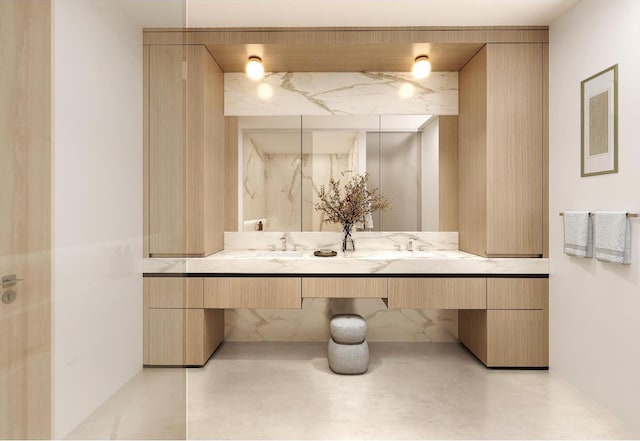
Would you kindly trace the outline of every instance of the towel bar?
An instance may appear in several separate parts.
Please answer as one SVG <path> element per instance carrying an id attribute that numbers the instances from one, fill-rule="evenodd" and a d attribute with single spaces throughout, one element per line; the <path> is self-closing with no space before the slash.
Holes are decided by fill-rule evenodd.
<path id="1" fill-rule="evenodd" d="M 636 218 L 640 217 L 640 215 L 637 213 L 627 213 L 627 217 L 630 218 Z M 560 212 L 559 214 L 560 216 L 564 216 L 564 212 Z M 592 216 L 596 213 L 590 212 L 589 211 L 589 215 Z"/>

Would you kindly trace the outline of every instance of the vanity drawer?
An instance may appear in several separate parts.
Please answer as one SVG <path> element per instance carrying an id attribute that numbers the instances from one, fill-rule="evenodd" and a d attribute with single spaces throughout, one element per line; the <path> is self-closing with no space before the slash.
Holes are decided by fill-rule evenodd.
<path id="1" fill-rule="evenodd" d="M 548 301 L 548 279 L 524 278 L 493 278 L 487 280 L 487 309 L 547 309 Z"/>
<path id="2" fill-rule="evenodd" d="M 206 279 L 204 283 L 204 308 L 301 308 L 301 279 L 290 277 L 275 277 L 271 278 L 251 277 L 215 277 Z"/>
<path id="3" fill-rule="evenodd" d="M 149 298 L 148 308 L 203 308 L 203 278 L 169 277 L 156 277 L 154 278 L 144 278 L 144 282 L 147 286 Z"/>
<path id="4" fill-rule="evenodd" d="M 412 308 L 427 309 L 486 309 L 486 278 L 390 278 L 388 282 L 388 309 Z"/>
<path id="5" fill-rule="evenodd" d="M 311 277 L 302 279 L 302 298 L 387 298 L 387 278 L 356 278 L 350 277 L 338 278 L 315 278 Z"/>

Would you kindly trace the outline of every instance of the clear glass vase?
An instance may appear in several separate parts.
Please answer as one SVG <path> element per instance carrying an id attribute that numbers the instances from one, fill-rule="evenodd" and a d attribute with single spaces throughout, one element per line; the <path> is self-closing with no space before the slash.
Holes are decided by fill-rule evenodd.
<path id="1" fill-rule="evenodd" d="M 355 244 L 352 235 L 353 224 L 343 224 L 343 235 L 342 248 L 342 252 L 346 254 L 351 253 L 355 251 Z"/>

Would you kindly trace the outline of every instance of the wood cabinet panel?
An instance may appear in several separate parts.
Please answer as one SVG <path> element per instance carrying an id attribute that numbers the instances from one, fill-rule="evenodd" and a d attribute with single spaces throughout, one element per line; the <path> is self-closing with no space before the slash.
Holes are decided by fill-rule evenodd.
<path id="1" fill-rule="evenodd" d="M 480 255 L 484 255 L 486 251 L 487 218 L 486 207 L 486 155 L 487 69 L 487 50 L 485 46 L 464 66 L 459 75 L 459 106 L 458 127 L 459 133 L 458 144 L 459 154 L 458 158 L 459 162 L 458 176 L 459 182 L 459 205 L 458 210 L 459 246 L 461 250 Z"/>
<path id="2" fill-rule="evenodd" d="M 543 212 L 543 100 L 543 56 L 541 44 L 525 44 L 511 45 L 489 44 L 487 48 L 487 108 L 486 112 L 487 136 L 487 243 L 486 254 L 491 255 L 542 255 Z"/>
<path id="3" fill-rule="evenodd" d="M 150 332 L 148 364 L 153 365 L 167 365 L 171 366 L 198 365 L 202 364 L 204 344 L 203 339 L 204 309 L 149 309 L 149 328 Z"/>
<path id="4" fill-rule="evenodd" d="M 149 108 L 148 113 L 149 125 L 149 251 L 151 255 L 171 254 L 182 255 L 186 253 L 186 179 L 187 161 L 186 138 L 186 86 L 183 63 L 186 57 L 186 49 L 181 46 L 149 46 Z"/>
<path id="5" fill-rule="evenodd" d="M 548 303 L 548 279 L 516 278 L 510 279 L 487 279 L 487 309 L 547 309 Z"/>
<path id="6" fill-rule="evenodd" d="M 486 365 L 487 363 L 487 310 L 460 310 L 458 313 L 458 340 L 462 343 Z"/>
<path id="7" fill-rule="evenodd" d="M 548 310 L 487 310 L 487 338 L 489 343 L 487 347 L 487 366 L 518 367 L 548 367 Z"/>
<path id="8" fill-rule="evenodd" d="M 439 118 L 439 181 L 438 185 L 439 195 L 439 213 L 438 231 L 458 231 L 458 122 L 458 117 L 454 115 L 446 116 L 442 114 Z"/>
<path id="9" fill-rule="evenodd" d="M 488 44 L 469 61 L 460 72 L 459 150 L 459 241 L 461 250 L 485 256 L 539 256 L 544 253 L 545 217 L 544 199 L 545 189 L 545 144 L 547 127 L 545 123 L 545 85 L 544 74 L 548 55 L 540 43 L 528 44 Z"/>
<path id="10" fill-rule="evenodd" d="M 389 309 L 409 308 L 432 309 L 486 309 L 486 278 L 391 278 L 388 282 Z"/>
<path id="11" fill-rule="evenodd" d="M 203 278 L 171 277 L 158 277 L 156 278 L 145 278 L 144 283 L 148 285 L 149 297 L 149 308 L 203 308 Z"/>
<path id="12" fill-rule="evenodd" d="M 301 308 L 301 279 L 293 277 L 264 278 L 258 277 L 218 277 L 206 279 L 204 285 L 204 308 Z"/>
<path id="13" fill-rule="evenodd" d="M 238 117 L 225 117 L 225 127 L 224 131 L 225 141 L 225 153 L 224 157 L 225 165 L 225 231 L 238 231 Z"/>
<path id="14" fill-rule="evenodd" d="M 203 45 L 153 45 L 148 47 L 147 71 L 145 75 L 145 122 L 148 118 L 145 144 L 148 174 L 147 187 L 149 254 L 155 256 L 202 256 L 223 249 L 224 213 L 224 137 L 223 96 L 223 73 Z"/>
<path id="15" fill-rule="evenodd" d="M 337 278 L 302 278 L 302 298 L 387 298 L 387 278 Z"/>

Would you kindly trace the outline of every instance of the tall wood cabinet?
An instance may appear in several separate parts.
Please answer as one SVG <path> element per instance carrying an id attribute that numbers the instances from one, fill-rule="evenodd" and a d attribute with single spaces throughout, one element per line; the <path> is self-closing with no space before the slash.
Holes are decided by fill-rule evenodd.
<path id="1" fill-rule="evenodd" d="M 147 45 L 145 49 L 145 197 L 145 225 L 146 233 L 145 254 L 152 256 L 206 256 L 223 248 L 224 215 L 224 134 L 223 99 L 223 72 L 203 45 Z"/>
<path id="2" fill-rule="evenodd" d="M 460 72 L 459 122 L 459 241 L 461 250 L 485 256 L 541 256 L 544 252 L 543 212 L 544 198 L 544 121 L 545 117 L 544 76 L 546 51 L 542 43 L 527 44 L 488 44 L 471 59 Z"/>

